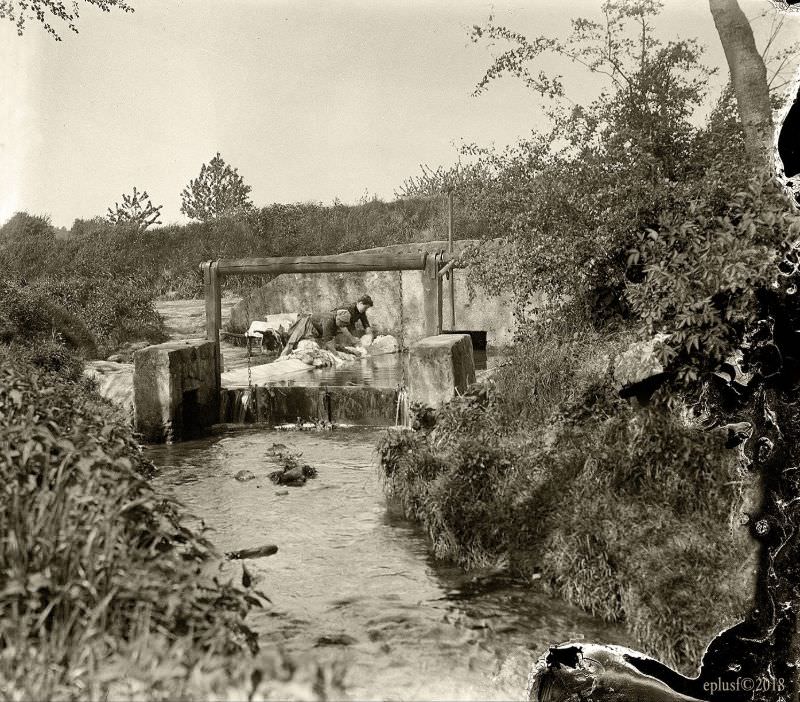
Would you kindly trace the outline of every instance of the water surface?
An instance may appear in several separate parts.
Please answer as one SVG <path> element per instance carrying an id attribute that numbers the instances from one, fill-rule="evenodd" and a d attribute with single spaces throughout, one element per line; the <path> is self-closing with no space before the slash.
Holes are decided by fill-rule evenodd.
<path id="1" fill-rule="evenodd" d="M 390 508 L 383 497 L 373 448 L 381 432 L 356 428 L 331 432 L 284 432 L 259 428 L 231 432 L 195 442 L 147 448 L 148 455 L 161 469 L 155 481 L 158 490 L 176 495 L 190 511 L 215 529 L 213 540 L 223 552 L 275 542 L 281 550 L 273 557 L 246 561 L 258 587 L 275 603 L 270 611 L 257 614 L 250 619 L 265 643 L 279 643 L 291 654 L 347 664 L 347 688 L 353 699 L 413 699 L 470 700 L 523 699 L 528 667 L 548 645 L 577 638 L 631 645 L 626 635 L 567 605 L 499 575 L 469 574 L 430 558 L 425 534 Z M 284 443 L 318 469 L 319 477 L 298 488 L 278 488 L 266 477 L 277 466 L 267 453 L 274 443 Z M 239 470 L 251 470 L 257 479 L 239 483 L 234 477 Z M 226 563 L 227 574 L 240 578 L 241 563 Z"/>
<path id="2" fill-rule="evenodd" d="M 363 385 L 376 387 L 393 388 L 400 384 L 407 385 L 408 353 L 395 353 L 368 357 L 351 361 L 337 367 L 311 368 L 294 373 L 284 379 L 268 381 L 270 385 L 329 386 Z M 503 357 L 500 352 L 473 351 L 473 356 L 476 372 L 484 371 L 495 366 L 502 361 Z M 226 369 L 247 367 L 246 349 L 230 350 L 223 344 L 223 354 Z M 263 356 L 257 352 L 250 357 L 252 367 L 273 361 L 271 357 Z"/>

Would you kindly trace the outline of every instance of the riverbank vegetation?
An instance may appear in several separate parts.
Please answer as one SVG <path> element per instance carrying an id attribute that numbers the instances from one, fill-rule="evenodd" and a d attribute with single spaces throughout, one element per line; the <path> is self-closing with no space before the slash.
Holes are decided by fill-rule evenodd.
<path id="1" fill-rule="evenodd" d="M 743 503 L 737 455 L 724 447 L 724 437 L 688 424 L 683 416 L 653 407 L 638 407 L 619 397 L 610 374 L 611 357 L 623 350 L 630 338 L 623 333 L 608 337 L 591 330 L 574 334 L 571 324 L 553 324 L 538 329 L 537 344 L 522 345 L 493 379 L 436 411 L 417 408 L 414 431 L 387 433 L 379 447 L 386 493 L 427 530 L 435 556 L 472 568 L 501 568 L 606 620 L 625 623 L 631 631 L 633 645 L 691 673 L 710 639 L 743 612 L 750 591 L 743 565 L 748 556 L 744 543 L 733 536 L 732 521 Z"/>
<path id="2" fill-rule="evenodd" d="M 225 699 L 320 698 L 341 687 L 338 672 L 313 666 L 302 669 L 276 651 L 259 651 L 259 641 L 245 620 L 249 611 L 270 606 L 265 594 L 238 583 L 238 569 L 221 576 L 219 555 L 204 532 L 185 527 L 179 504 L 155 493 L 148 480 L 156 469 L 143 455 L 124 413 L 95 394 L 82 374 L 83 358 L 103 337 L 103 325 L 92 319 L 93 329 L 33 288 L 4 284 L 0 291 L 0 475 L 3 487 L 0 514 L 0 696 L 4 699 Z"/>
<path id="3" fill-rule="evenodd" d="M 124 412 L 97 395 L 82 370 L 86 359 L 102 357 L 128 341 L 162 341 L 161 321 L 153 308 L 153 295 L 140 274 L 102 275 L 88 267 L 62 276 L 52 258 L 53 230 L 44 219 L 18 215 L 5 226 L 6 246 L 22 258 L 10 258 L 11 271 L 24 269 L 24 277 L 0 280 L 0 474 L 3 486 L 0 515 L 0 692 L 2 699 L 225 699 L 320 698 L 340 689 L 340 674 L 332 669 L 298 665 L 275 650 L 259 650 L 259 639 L 248 626 L 247 613 L 270 606 L 267 596 L 239 582 L 239 569 L 229 569 L 221 576 L 221 559 L 204 531 L 185 527 L 180 504 L 156 494 L 148 481 L 155 469 L 144 457 Z"/>
<path id="4" fill-rule="evenodd" d="M 758 447 L 786 441 L 773 457 L 778 474 L 791 463 L 791 443 L 769 426 L 769 416 L 787 432 L 797 425 L 789 389 L 796 383 L 796 316 L 792 304 L 800 223 L 793 202 L 764 167 L 763 134 L 742 126 L 736 100 L 748 100 L 731 85 L 709 106 L 709 71 L 702 63 L 702 48 L 689 39 L 661 43 L 653 31 L 657 2 L 604 3 L 604 20 L 575 19 L 571 37 L 530 39 L 492 24 L 474 29 L 473 39 L 507 44 L 477 88 L 480 92 L 501 76 L 512 75 L 549 101 L 550 127 L 503 151 L 468 146 L 473 166 L 428 171 L 405 186 L 410 195 L 452 187 L 486 219 L 488 238 L 503 237 L 503 247 L 486 246 L 467 262 L 472 278 L 515 296 L 519 335 L 510 363 L 490 381 L 436 411 L 416 407 L 415 431 L 389 434 L 378 448 L 388 494 L 427 528 L 435 554 L 467 566 L 502 565 L 608 620 L 627 622 L 638 648 L 693 673 L 707 644 L 715 634 L 742 616 L 752 636 L 779 637 L 756 605 L 765 600 L 766 573 L 755 586 L 750 575 L 758 548 L 740 525 L 771 509 L 769 500 L 752 499 L 754 466 L 766 465 Z M 547 51 L 581 64 L 605 84 L 594 103 L 574 103 L 560 80 L 535 71 L 536 60 Z M 615 370 L 624 352 L 636 350 L 652 372 L 625 382 Z M 774 517 L 786 526 L 783 507 L 793 488 L 781 483 Z M 734 442 L 726 432 L 707 429 L 740 421 L 746 432 Z M 739 387 L 714 374 L 726 362 L 735 364 Z M 741 516 L 745 498 L 752 514 Z"/>

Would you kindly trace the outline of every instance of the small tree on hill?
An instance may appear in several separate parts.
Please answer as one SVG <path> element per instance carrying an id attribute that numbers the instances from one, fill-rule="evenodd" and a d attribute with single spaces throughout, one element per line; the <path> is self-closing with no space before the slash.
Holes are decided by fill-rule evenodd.
<path id="1" fill-rule="evenodd" d="M 65 22 L 71 31 L 78 33 L 76 22 L 79 17 L 78 4 L 77 0 L 73 0 L 70 11 L 67 4 L 60 0 L 0 0 L 0 19 L 7 19 L 16 25 L 18 35 L 23 35 L 27 21 L 32 19 L 41 22 L 45 30 L 57 41 L 61 41 L 61 37 L 51 23 L 53 19 Z M 133 8 L 122 0 L 83 0 L 89 4 L 109 13 L 114 6 L 126 12 L 133 12 Z"/>
<path id="2" fill-rule="evenodd" d="M 136 187 L 134 186 L 132 195 L 123 194 L 123 201 L 122 205 L 116 202 L 113 210 L 108 208 L 107 220 L 113 224 L 131 224 L 137 227 L 138 231 L 143 231 L 153 224 L 161 224 L 159 217 L 163 205 L 154 206 L 146 191 L 138 192 Z"/>
<path id="3" fill-rule="evenodd" d="M 218 152 L 209 164 L 203 164 L 198 178 L 191 180 L 181 194 L 181 212 L 191 218 L 205 222 L 223 216 L 234 215 L 250 211 L 253 206 L 249 198 L 250 186 L 246 184 L 235 168 L 231 168 L 222 158 Z"/>

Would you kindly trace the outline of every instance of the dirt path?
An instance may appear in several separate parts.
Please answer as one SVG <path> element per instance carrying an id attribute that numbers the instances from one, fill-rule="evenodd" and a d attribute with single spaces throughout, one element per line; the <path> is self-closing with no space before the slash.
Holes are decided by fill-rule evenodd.
<path id="1" fill-rule="evenodd" d="M 168 301 L 164 300 L 156 301 L 155 307 L 159 314 L 164 318 L 165 330 L 171 339 L 200 338 L 205 337 L 205 301 L 201 299 L 185 299 Z M 238 297 L 226 297 L 221 300 L 222 314 L 222 324 L 226 323 L 229 319 L 232 308 L 242 299 Z"/>
<path id="2" fill-rule="evenodd" d="M 201 299 L 183 299 L 168 301 L 162 300 L 155 302 L 155 308 L 164 320 L 165 330 L 170 340 L 175 340 L 205 337 L 205 301 Z M 247 367 L 247 352 L 245 347 L 238 347 L 222 340 L 221 347 L 224 371 Z M 231 310 L 242 299 L 238 297 L 226 297 L 221 300 L 222 326 L 230 319 Z M 251 361 L 254 366 L 263 363 L 272 358 L 254 351 Z"/>

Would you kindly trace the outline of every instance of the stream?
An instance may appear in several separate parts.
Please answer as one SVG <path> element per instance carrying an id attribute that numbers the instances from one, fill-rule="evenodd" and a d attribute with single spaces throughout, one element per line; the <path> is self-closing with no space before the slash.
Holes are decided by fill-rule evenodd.
<path id="1" fill-rule="evenodd" d="M 251 614 L 248 620 L 265 645 L 276 644 L 298 657 L 345 664 L 347 693 L 352 699 L 471 700 L 523 699 L 530 664 L 551 644 L 578 639 L 630 645 L 629 635 L 533 588 L 498 574 L 465 572 L 430 557 L 425 533 L 403 517 L 384 499 L 374 448 L 381 432 L 374 429 L 340 429 L 333 431 L 278 431 L 259 427 L 228 431 L 200 440 L 168 446 L 149 446 L 145 453 L 160 469 L 154 482 L 158 491 L 175 496 L 194 516 L 213 528 L 211 538 L 222 552 L 273 543 L 280 547 L 275 556 L 245 561 L 255 585 L 274 602 L 269 609 Z M 268 454 L 274 443 L 284 444 L 318 469 L 318 477 L 295 489 L 275 486 L 267 477 L 278 466 Z M 242 562 L 225 562 L 227 577 L 241 578 Z M 253 472 L 255 479 L 240 483 L 234 477 L 241 469 Z"/>

